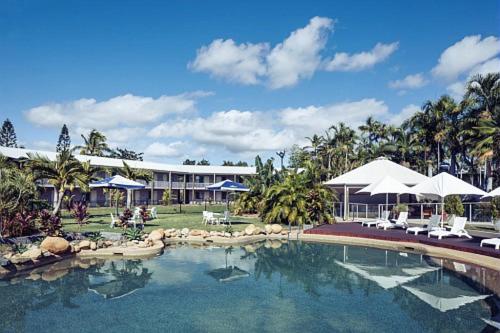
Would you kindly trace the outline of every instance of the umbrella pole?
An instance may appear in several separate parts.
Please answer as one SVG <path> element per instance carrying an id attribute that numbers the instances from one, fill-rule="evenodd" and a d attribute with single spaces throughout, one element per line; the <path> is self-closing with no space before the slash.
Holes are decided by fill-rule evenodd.
<path id="1" fill-rule="evenodd" d="M 386 205 L 385 210 L 388 211 L 388 193 L 386 193 Z"/>
<path id="2" fill-rule="evenodd" d="M 118 217 L 119 211 L 118 207 L 119 203 L 119 190 L 116 190 L 115 197 L 116 214 L 117 218 Z"/>
<path id="3" fill-rule="evenodd" d="M 442 201 L 441 199 L 441 228 L 444 228 L 444 197 L 441 197 Z"/>

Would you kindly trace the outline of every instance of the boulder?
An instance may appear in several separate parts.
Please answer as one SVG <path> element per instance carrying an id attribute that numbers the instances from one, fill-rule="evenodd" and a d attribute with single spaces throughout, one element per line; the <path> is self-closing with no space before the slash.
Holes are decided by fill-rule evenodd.
<path id="1" fill-rule="evenodd" d="M 270 234 L 274 231 L 272 231 L 272 226 L 268 224 L 266 225 L 265 225 L 264 229 L 266 233 L 266 234 Z"/>
<path id="2" fill-rule="evenodd" d="M 31 258 L 27 257 L 24 257 L 20 254 L 15 254 L 10 258 L 10 262 L 13 264 L 24 264 L 30 262 L 31 262 Z"/>
<path id="3" fill-rule="evenodd" d="M 240 232 L 236 232 L 233 234 L 233 238 L 234 236 L 236 238 L 241 236 Z"/>
<path id="4" fill-rule="evenodd" d="M 189 234 L 189 229 L 187 228 L 183 228 L 181 231 L 181 235 L 185 237 Z"/>
<path id="5" fill-rule="evenodd" d="M 154 241 L 158 240 L 162 240 L 165 236 L 165 233 L 163 229 L 157 229 L 155 230 L 154 230 L 149 234 L 148 239 L 150 239 Z"/>
<path id="6" fill-rule="evenodd" d="M 202 234 L 202 232 L 203 231 L 194 229 L 190 231 L 189 234 L 191 236 L 201 236 Z"/>
<path id="7" fill-rule="evenodd" d="M 94 251 L 97 249 L 97 243 L 92 241 L 91 243 L 90 241 L 90 249 Z"/>
<path id="8" fill-rule="evenodd" d="M 283 227 L 281 225 L 277 224 L 273 224 L 271 225 L 272 229 L 272 232 L 275 234 L 280 234 L 283 229 Z"/>
<path id="9" fill-rule="evenodd" d="M 223 235 L 224 237 L 229 238 L 231 237 L 231 233 L 227 232 L 226 231 Z"/>
<path id="10" fill-rule="evenodd" d="M 39 248 L 33 247 L 28 250 L 22 253 L 21 256 L 25 258 L 29 258 L 32 260 L 36 260 L 42 257 L 42 252 Z"/>
<path id="11" fill-rule="evenodd" d="M 277 249 L 281 247 L 282 245 L 281 241 L 277 240 L 272 240 L 271 242 L 271 246 L 273 249 Z"/>
<path id="12" fill-rule="evenodd" d="M 245 228 L 245 234 L 249 236 L 253 235 L 256 227 L 254 226 L 256 225 L 251 224 Z"/>
<path id="13" fill-rule="evenodd" d="M 258 235 L 262 233 L 263 232 L 262 228 L 258 227 L 255 227 L 253 234 L 256 235 Z"/>
<path id="14" fill-rule="evenodd" d="M 54 254 L 62 254 L 68 252 L 70 248 L 70 245 L 68 241 L 63 238 L 59 237 L 55 237 L 47 236 L 42 242 L 40 246 L 41 249 L 44 250 L 48 251 Z"/>
<path id="15" fill-rule="evenodd" d="M 90 241 L 88 240 L 82 240 L 78 245 L 80 249 L 89 249 L 90 247 Z"/>

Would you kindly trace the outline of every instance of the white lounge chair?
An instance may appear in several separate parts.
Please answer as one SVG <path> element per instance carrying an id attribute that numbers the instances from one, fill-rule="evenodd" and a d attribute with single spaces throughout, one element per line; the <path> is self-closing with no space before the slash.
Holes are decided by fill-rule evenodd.
<path id="1" fill-rule="evenodd" d="M 387 222 L 389 221 L 388 218 L 390 214 L 390 211 L 383 211 L 380 219 L 363 221 L 362 224 L 362 226 L 370 227 L 375 226 L 379 223 L 383 222 Z"/>
<path id="2" fill-rule="evenodd" d="M 397 219 L 392 219 L 391 221 L 387 221 L 381 222 L 376 225 L 377 229 L 379 228 L 383 228 L 385 230 L 392 228 L 401 228 L 406 229 L 408 226 L 407 220 L 408 216 L 408 212 L 400 212 Z"/>
<path id="3" fill-rule="evenodd" d="M 224 211 L 224 215 L 218 219 L 218 223 L 221 224 L 229 223 L 229 225 L 231 225 L 230 218 L 230 212 L 228 211 Z"/>
<path id="4" fill-rule="evenodd" d="M 110 228 L 114 228 L 116 225 L 118 221 L 115 218 L 113 214 L 114 213 L 110 213 L 111 219 Z"/>
<path id="5" fill-rule="evenodd" d="M 500 238 L 492 238 L 488 239 L 483 239 L 480 243 L 480 247 L 483 247 L 484 244 L 491 245 L 493 245 L 494 246 L 496 250 L 500 250 Z"/>
<path id="6" fill-rule="evenodd" d="M 454 220 L 453 224 L 450 230 L 445 230 L 441 229 L 435 230 L 428 232 L 428 237 L 430 238 L 431 236 L 438 237 L 438 239 L 442 239 L 442 237 L 448 237 L 455 236 L 460 237 L 464 236 L 468 238 L 472 238 L 465 229 L 465 225 L 467 220 L 467 218 L 463 217 L 455 217 Z"/>
<path id="7" fill-rule="evenodd" d="M 158 217 L 157 213 L 157 209 L 156 207 L 152 207 L 150 211 L 151 218 L 153 219 L 157 219 Z"/>
<path id="8" fill-rule="evenodd" d="M 425 226 L 420 226 L 410 227 L 406 229 L 406 233 L 413 233 L 417 235 L 422 232 L 428 232 L 440 227 L 439 226 L 441 216 L 439 215 L 432 215 L 430 218 L 429 223 Z"/>
<path id="9" fill-rule="evenodd" d="M 203 218 L 202 223 L 207 224 L 214 224 L 219 223 L 219 219 L 218 219 L 215 217 L 213 212 L 205 211 L 203 211 Z"/>

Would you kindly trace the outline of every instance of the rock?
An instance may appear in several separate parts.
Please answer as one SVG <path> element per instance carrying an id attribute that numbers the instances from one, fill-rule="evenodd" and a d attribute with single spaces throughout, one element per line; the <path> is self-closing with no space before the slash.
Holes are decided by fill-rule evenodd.
<path id="1" fill-rule="evenodd" d="M 224 237 L 230 238 L 231 237 L 231 233 L 227 232 L 225 232 L 224 235 Z"/>
<path id="2" fill-rule="evenodd" d="M 187 228 L 183 228 L 181 231 L 181 236 L 182 236 L 186 237 L 189 233 L 189 229 Z"/>
<path id="3" fill-rule="evenodd" d="M 256 225 L 251 224 L 245 228 L 245 234 L 249 236 L 253 235 L 256 227 L 254 226 Z"/>
<path id="4" fill-rule="evenodd" d="M 89 249 L 90 247 L 90 241 L 88 240 L 83 240 L 77 245 L 81 248 L 79 249 Z"/>
<path id="5" fill-rule="evenodd" d="M 182 235 L 181 230 L 176 230 L 175 233 L 176 238 L 177 237 L 181 237 Z"/>
<path id="6" fill-rule="evenodd" d="M 262 228 L 258 227 L 255 227 L 254 232 L 253 234 L 256 235 L 258 235 L 262 233 L 263 232 Z"/>
<path id="7" fill-rule="evenodd" d="M 154 230 L 149 234 L 148 239 L 154 240 L 160 240 L 164 239 L 165 235 L 165 233 L 163 229 L 158 229 Z"/>
<path id="8" fill-rule="evenodd" d="M 201 236 L 202 234 L 202 232 L 203 231 L 194 229 L 190 231 L 189 234 L 191 236 Z"/>
<path id="9" fill-rule="evenodd" d="M 90 241 L 90 249 L 94 251 L 97 249 L 97 243 L 92 241 L 91 243 Z"/>
<path id="10" fill-rule="evenodd" d="M 6 267 L 10 265 L 11 263 L 11 261 L 9 259 L 13 256 L 10 256 L 10 258 L 7 258 L 1 255 L 0 256 L 0 267 Z"/>
<path id="11" fill-rule="evenodd" d="M 169 232 L 165 232 L 164 236 L 166 237 L 164 238 L 171 238 L 172 236 L 173 235 Z"/>
<path id="12" fill-rule="evenodd" d="M 281 235 L 288 235 L 288 231 L 284 229 L 281 231 Z"/>
<path id="13" fill-rule="evenodd" d="M 280 234 L 283 229 L 283 227 L 281 225 L 277 224 L 273 224 L 271 225 L 272 229 L 272 232 L 275 234 Z"/>
<path id="14" fill-rule="evenodd" d="M 42 257 L 42 252 L 39 248 L 33 247 L 28 250 L 22 253 L 21 256 L 25 258 L 28 258 L 32 260 L 36 260 Z"/>
<path id="15" fill-rule="evenodd" d="M 211 236 L 216 236 L 217 232 L 215 231 L 210 231 L 209 234 Z"/>
<path id="16" fill-rule="evenodd" d="M 104 242 L 103 240 L 98 240 L 96 244 L 97 244 L 97 248 L 101 248 L 105 247 Z"/>
<path id="17" fill-rule="evenodd" d="M 236 237 L 240 237 L 241 233 L 240 235 L 240 232 L 235 232 L 233 235 L 233 237 L 238 238 Z"/>
<path id="18" fill-rule="evenodd" d="M 104 242 L 107 247 L 113 246 L 113 241 L 109 240 L 107 240 Z"/>
<path id="19" fill-rule="evenodd" d="M 271 246 L 273 249 L 277 249 L 281 247 L 282 245 L 281 241 L 277 240 L 271 240 Z"/>
<path id="20" fill-rule="evenodd" d="M 266 225 L 265 225 L 264 229 L 266 233 L 266 234 L 270 234 L 274 231 L 272 231 L 272 226 L 268 224 Z"/>
<path id="21" fill-rule="evenodd" d="M 249 244 L 250 245 L 245 245 L 244 248 L 245 251 L 249 253 L 254 253 L 256 249 L 255 248 L 254 246 Z"/>
<path id="22" fill-rule="evenodd" d="M 9 259 L 15 254 L 12 252 L 7 252 L 3 253 L 3 255 L 0 255 L 0 259 L 2 256 L 6 259 Z"/>
<path id="23" fill-rule="evenodd" d="M 55 237 L 47 236 L 42 242 L 40 246 L 41 249 L 44 250 L 48 251 L 54 254 L 62 254 L 68 252 L 70 248 L 70 245 L 68 241 L 63 238 L 59 237 Z"/>
<path id="24" fill-rule="evenodd" d="M 132 241 L 128 241 L 126 244 L 127 247 L 131 247 L 137 245 Z"/>
<path id="25" fill-rule="evenodd" d="M 24 257 L 20 254 L 15 254 L 10 258 L 10 262 L 13 264 L 24 264 L 28 262 L 31 262 L 31 258 L 27 257 Z"/>

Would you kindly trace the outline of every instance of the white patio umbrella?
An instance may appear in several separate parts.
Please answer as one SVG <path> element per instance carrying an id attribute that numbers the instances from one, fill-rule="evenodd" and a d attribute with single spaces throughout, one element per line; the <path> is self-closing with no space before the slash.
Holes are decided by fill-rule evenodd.
<path id="1" fill-rule="evenodd" d="M 435 195 L 440 197 L 442 206 L 441 207 L 441 226 L 443 227 L 444 223 L 443 219 L 444 213 L 444 200 L 447 195 L 478 195 L 482 196 L 486 195 L 486 192 L 445 172 L 442 172 L 418 184 L 411 188 L 413 194 L 428 195 Z"/>
<path id="2" fill-rule="evenodd" d="M 386 194 L 386 208 L 388 205 L 388 194 L 397 194 L 412 193 L 412 189 L 404 184 L 395 179 L 390 176 L 386 176 L 378 181 L 371 184 L 356 192 L 357 193 L 370 193 L 371 196 L 378 194 Z"/>
<path id="3" fill-rule="evenodd" d="M 129 179 L 119 175 L 114 175 L 116 176 L 108 177 L 103 179 L 89 184 L 89 188 L 104 188 L 119 189 L 123 189 L 127 190 L 127 208 L 130 208 L 131 195 L 131 191 L 137 189 L 141 189 L 145 188 L 145 185 Z M 116 209 L 118 215 L 118 199 L 117 197 Z"/>
<path id="4" fill-rule="evenodd" d="M 500 187 L 499 187 L 483 196 L 483 198 L 488 197 L 493 197 L 500 196 Z"/>

